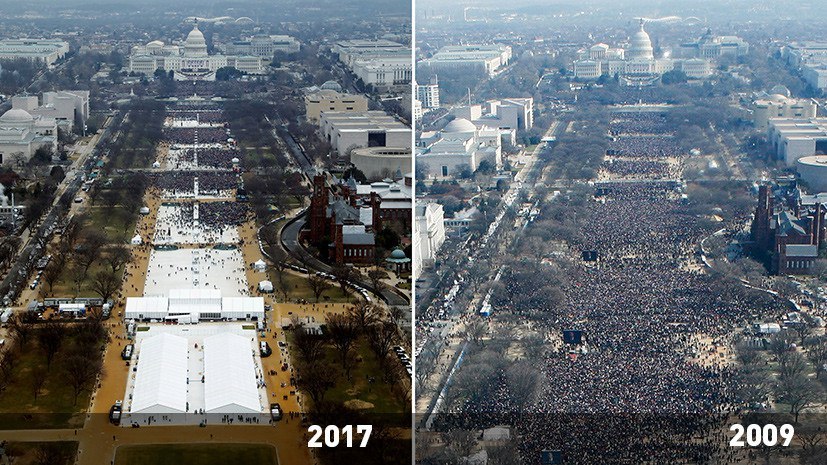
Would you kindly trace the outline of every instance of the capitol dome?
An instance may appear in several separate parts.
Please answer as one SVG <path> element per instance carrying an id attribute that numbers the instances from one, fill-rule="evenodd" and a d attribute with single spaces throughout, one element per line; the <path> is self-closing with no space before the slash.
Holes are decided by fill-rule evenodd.
<path id="1" fill-rule="evenodd" d="M 185 42 L 185 48 L 184 53 L 188 56 L 207 56 L 207 45 L 203 33 L 198 28 L 197 23 L 188 35 Z"/>
<path id="2" fill-rule="evenodd" d="M 644 29 L 644 22 L 640 21 L 640 29 L 631 37 L 631 46 L 626 55 L 627 58 L 634 59 L 654 59 L 653 49 L 650 37 Z"/>
<path id="3" fill-rule="evenodd" d="M 9 110 L 0 117 L 0 121 L 8 123 L 25 123 L 30 122 L 34 120 L 33 116 L 24 110 L 20 109 L 13 109 L 15 108 Z"/>
<path id="4" fill-rule="evenodd" d="M 442 130 L 443 133 L 459 133 L 476 132 L 476 126 L 468 120 L 463 118 L 457 118 L 448 123 Z"/>

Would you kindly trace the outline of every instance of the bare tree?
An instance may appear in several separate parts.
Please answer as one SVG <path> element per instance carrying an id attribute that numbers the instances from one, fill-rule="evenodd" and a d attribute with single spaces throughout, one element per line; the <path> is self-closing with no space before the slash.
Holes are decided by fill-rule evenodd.
<path id="1" fill-rule="evenodd" d="M 819 379 L 821 373 L 824 372 L 824 367 L 827 362 L 827 336 L 819 336 L 811 340 L 807 349 L 807 357 L 814 367 L 816 374 L 816 379 Z"/>
<path id="2" fill-rule="evenodd" d="M 130 261 L 131 257 L 130 251 L 126 246 L 118 244 L 108 247 L 106 251 L 106 259 L 114 275 L 121 267 Z"/>
<path id="3" fill-rule="evenodd" d="M 366 332 L 367 328 L 377 321 L 379 317 L 373 304 L 365 300 L 358 299 L 354 305 L 348 310 L 348 314 L 358 325 L 362 333 Z"/>
<path id="4" fill-rule="evenodd" d="M 56 261 L 51 261 L 47 266 L 43 273 L 42 278 L 48 287 L 49 294 L 52 294 L 54 284 L 57 282 L 63 271 L 63 267 Z"/>
<path id="5" fill-rule="evenodd" d="M 95 354 L 90 354 L 90 356 L 86 356 L 79 354 L 72 354 L 65 358 L 61 364 L 64 370 L 66 377 L 66 381 L 72 389 L 74 400 L 74 405 L 76 405 L 80 394 L 92 388 L 96 379 L 102 368 L 102 363 L 100 357 Z"/>
<path id="6" fill-rule="evenodd" d="M 397 336 L 397 328 L 393 323 L 387 322 L 380 322 L 371 326 L 368 332 L 368 337 L 371 347 L 376 355 L 381 365 L 384 366 L 386 358 L 394 341 Z"/>
<path id="7" fill-rule="evenodd" d="M 332 314 L 327 317 L 327 331 L 332 342 L 338 351 L 342 365 L 346 370 L 346 360 L 348 352 L 350 351 L 358 336 L 358 323 L 348 316 L 340 314 Z"/>
<path id="8" fill-rule="evenodd" d="M 322 294 L 327 290 L 331 288 L 330 284 L 324 277 L 314 274 L 309 274 L 307 277 L 307 281 L 310 288 L 315 297 L 315 301 L 318 302 Z"/>
<path id="9" fill-rule="evenodd" d="M 48 370 L 41 365 L 35 365 L 32 370 L 30 380 L 30 385 L 32 392 L 35 405 L 47 379 L 48 375 Z"/>
<path id="10" fill-rule="evenodd" d="M 327 364 L 320 364 L 310 365 L 301 363 L 298 367 L 299 377 L 297 381 L 300 388 L 309 394 L 314 404 L 317 405 L 324 400 L 324 397 L 328 390 L 334 386 L 339 375 L 337 367 Z"/>
<path id="11" fill-rule="evenodd" d="M 333 273 L 341 289 L 341 291 L 344 296 L 348 296 L 347 287 L 351 279 L 353 274 L 353 270 L 350 266 L 343 264 L 338 264 L 333 269 Z"/>
<path id="12" fill-rule="evenodd" d="M 789 413 L 793 415 L 797 424 L 801 412 L 810 407 L 819 400 L 819 385 L 804 374 L 798 374 L 792 377 L 781 378 L 778 385 L 776 395 L 779 401 L 790 405 L 790 409 Z"/>
<path id="13" fill-rule="evenodd" d="M 37 335 L 38 343 L 46 355 L 47 367 L 50 367 L 54 357 L 60 348 L 67 334 L 65 325 L 52 321 L 47 321 L 38 327 Z"/>
<path id="14" fill-rule="evenodd" d="M 295 330 L 295 338 L 294 343 L 301 359 L 309 365 L 314 364 L 322 358 L 325 345 L 325 340 L 322 336 L 308 332 L 303 326 L 298 325 Z"/>
<path id="15" fill-rule="evenodd" d="M 121 281 L 117 274 L 108 270 L 104 270 L 97 273 L 92 283 L 92 287 L 98 295 L 100 295 L 104 302 L 108 301 L 112 296 L 120 287 Z"/>

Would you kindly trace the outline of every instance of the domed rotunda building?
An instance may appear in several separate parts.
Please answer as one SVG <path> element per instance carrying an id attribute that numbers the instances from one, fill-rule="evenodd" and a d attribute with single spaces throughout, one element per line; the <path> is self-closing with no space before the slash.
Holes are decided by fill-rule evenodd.
<path id="1" fill-rule="evenodd" d="M 151 75 L 158 69 L 173 73 L 175 79 L 180 81 L 195 80 L 215 81 L 215 71 L 224 67 L 232 67 L 246 74 L 256 75 L 265 73 L 268 61 L 265 57 L 252 56 L 209 54 L 205 37 L 196 24 L 183 43 L 179 45 L 167 45 L 158 40 L 152 41 L 143 46 L 133 47 L 130 57 L 129 71 L 140 74 Z"/>
<path id="2" fill-rule="evenodd" d="M 645 21 L 641 20 L 638 30 L 630 37 L 628 49 L 618 48 L 612 48 L 605 44 L 599 43 L 587 49 L 578 51 L 578 60 L 574 61 L 573 70 L 575 78 L 586 80 L 598 79 L 602 76 L 617 77 L 621 83 L 629 85 L 650 85 L 656 82 L 664 73 L 674 70 L 682 71 L 690 79 L 701 79 L 709 77 L 713 71 L 709 60 L 699 58 L 677 59 L 665 56 L 659 58 L 655 57 L 654 50 L 650 36 L 644 29 Z"/>

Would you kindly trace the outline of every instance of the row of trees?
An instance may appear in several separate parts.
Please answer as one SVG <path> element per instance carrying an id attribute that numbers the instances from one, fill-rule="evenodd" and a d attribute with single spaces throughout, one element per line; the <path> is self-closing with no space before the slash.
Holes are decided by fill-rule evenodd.
<path id="1" fill-rule="evenodd" d="M 17 313 L 9 320 L 8 325 L 11 342 L 6 350 L 0 353 L 0 396 L 13 387 L 18 396 L 22 391 L 28 388 L 33 404 L 37 404 L 39 398 L 48 383 L 51 387 L 50 391 L 69 388 L 73 402 L 72 406 L 76 407 L 80 396 L 84 393 L 92 393 L 96 380 L 103 370 L 100 345 L 108 340 L 108 333 L 101 319 L 95 318 L 68 323 L 53 320 L 39 321 L 35 313 Z M 35 353 L 33 361 L 27 361 L 26 366 L 31 371 L 24 377 L 18 367 L 24 358 L 28 358 Z M 58 359 L 60 369 L 52 370 L 53 365 Z M 27 385 L 20 385 L 25 381 Z"/>

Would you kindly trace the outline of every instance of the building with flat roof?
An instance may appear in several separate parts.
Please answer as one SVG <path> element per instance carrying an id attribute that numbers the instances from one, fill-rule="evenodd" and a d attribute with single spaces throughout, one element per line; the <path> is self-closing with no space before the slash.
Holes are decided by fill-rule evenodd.
<path id="1" fill-rule="evenodd" d="M 770 118 L 768 124 L 768 141 L 775 152 L 776 158 L 784 161 L 788 167 L 794 167 L 798 158 L 819 154 L 827 154 L 827 118 L 820 117 L 812 118 Z"/>
<path id="2" fill-rule="evenodd" d="M 802 99 L 791 98 L 786 95 L 777 93 L 769 95 L 766 94 L 758 96 L 753 102 L 753 122 L 756 128 L 761 131 L 767 131 L 770 118 L 815 118 L 817 114 L 818 103 L 813 99 L 800 98 Z"/>
<path id="3" fill-rule="evenodd" d="M 332 112 L 364 112 L 368 111 L 368 100 L 364 95 L 344 93 L 328 89 L 322 89 L 305 95 L 306 119 L 312 123 L 318 123 L 321 111 Z"/>
<path id="4" fill-rule="evenodd" d="M 233 41 L 223 45 L 223 50 L 227 55 L 246 56 L 254 56 L 272 59 L 276 52 L 288 53 L 297 53 L 300 49 L 300 44 L 298 40 L 288 35 L 254 35 L 237 41 Z"/>
<path id="5" fill-rule="evenodd" d="M 348 153 L 353 149 L 363 147 L 380 147 L 411 148 L 411 129 L 407 126 L 383 111 L 348 112 L 321 111 L 319 121 L 320 131 L 336 152 L 343 155 Z"/>
<path id="6" fill-rule="evenodd" d="M 476 69 L 484 71 L 489 76 L 493 76 L 498 71 L 509 64 L 512 58 L 512 50 L 510 46 L 498 44 L 470 44 L 468 45 L 455 45 L 442 47 L 430 58 L 420 61 L 419 65 L 430 68 L 434 71 L 460 69 Z"/>
<path id="7" fill-rule="evenodd" d="M 386 90 L 407 90 L 412 80 L 411 48 L 399 43 L 383 39 L 377 40 L 366 40 L 358 39 L 338 41 L 332 46 L 332 50 L 339 58 L 365 85 Z"/>
<path id="8" fill-rule="evenodd" d="M 65 41 L 58 39 L 30 39 L 22 38 L 20 39 L 6 39 L 0 40 L 0 59 L 24 59 L 50 66 L 69 52 L 69 44 Z"/>
<path id="9" fill-rule="evenodd" d="M 533 128 L 533 98 L 513 98 L 489 100 L 482 104 L 464 106 L 452 108 L 451 113 L 458 118 L 467 119 L 477 126 L 485 126 L 502 129 L 527 130 Z"/>
<path id="10" fill-rule="evenodd" d="M 422 84 L 414 83 L 415 87 L 415 98 L 420 102 L 422 107 L 427 109 L 438 108 L 440 105 L 439 90 L 438 79 L 435 75 L 428 84 Z"/>
<path id="11" fill-rule="evenodd" d="M 85 124 L 89 116 L 89 90 L 69 90 L 65 91 L 47 92 L 42 93 L 42 104 L 37 96 L 21 95 L 12 97 L 12 108 L 18 108 L 26 111 L 31 115 L 55 119 L 58 125 L 65 130 L 71 130 L 77 120 L 80 125 Z"/>
<path id="12" fill-rule="evenodd" d="M 746 55 L 749 51 L 749 43 L 740 37 L 731 35 L 725 36 L 714 35 L 709 27 L 703 36 L 694 41 L 681 44 L 679 48 L 679 52 L 681 56 L 700 58 L 713 59 L 723 56 L 732 56 L 737 57 Z"/>

